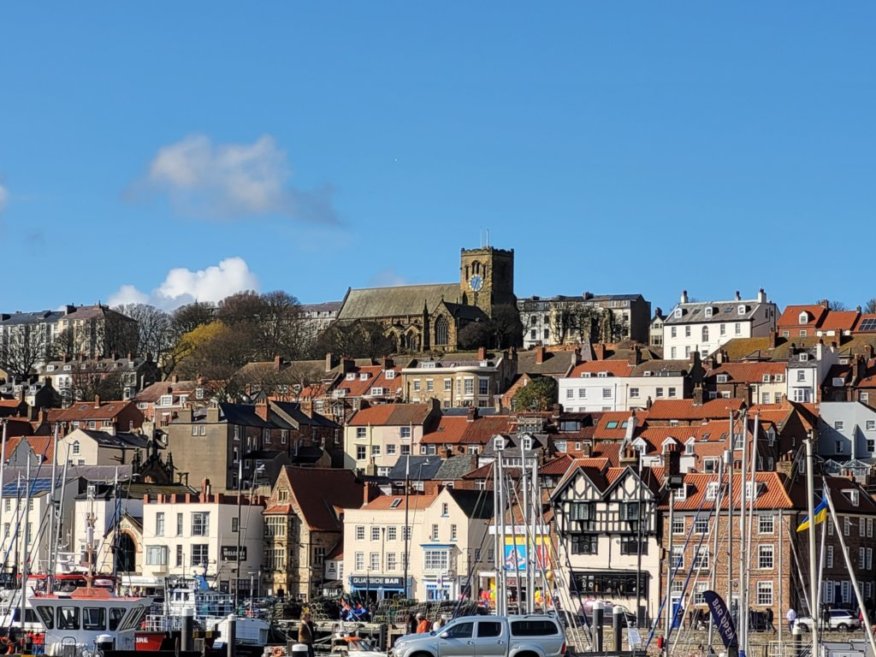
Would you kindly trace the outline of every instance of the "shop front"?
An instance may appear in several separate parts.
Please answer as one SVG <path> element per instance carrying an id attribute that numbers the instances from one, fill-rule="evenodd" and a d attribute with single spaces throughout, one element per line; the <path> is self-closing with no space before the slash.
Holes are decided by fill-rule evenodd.
<path id="1" fill-rule="evenodd" d="M 354 575 L 350 576 L 350 592 L 354 595 L 362 597 L 369 600 L 375 601 L 390 598 L 404 596 L 404 580 L 402 577 L 377 575 L 365 574 L 367 575 Z"/>

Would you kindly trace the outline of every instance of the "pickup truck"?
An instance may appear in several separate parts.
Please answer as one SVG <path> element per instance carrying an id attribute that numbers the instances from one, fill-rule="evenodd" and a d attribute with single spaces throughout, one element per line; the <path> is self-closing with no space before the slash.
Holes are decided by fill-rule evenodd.
<path id="1" fill-rule="evenodd" d="M 565 638 L 561 627 L 554 617 L 543 615 L 521 615 L 517 616 L 464 616 L 456 618 L 436 631 L 424 634 L 411 634 L 399 638 L 389 653 L 389 657 L 564 657 L 566 650 Z"/>

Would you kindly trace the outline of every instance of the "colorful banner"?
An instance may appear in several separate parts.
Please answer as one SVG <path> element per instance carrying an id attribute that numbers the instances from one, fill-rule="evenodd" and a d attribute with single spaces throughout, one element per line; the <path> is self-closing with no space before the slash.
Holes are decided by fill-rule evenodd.
<path id="1" fill-rule="evenodd" d="M 711 612 L 712 618 L 725 646 L 731 654 L 737 651 L 738 645 L 738 640 L 734 623 L 729 611 L 720 595 L 713 591 L 708 590 L 704 592 L 704 598 Z"/>

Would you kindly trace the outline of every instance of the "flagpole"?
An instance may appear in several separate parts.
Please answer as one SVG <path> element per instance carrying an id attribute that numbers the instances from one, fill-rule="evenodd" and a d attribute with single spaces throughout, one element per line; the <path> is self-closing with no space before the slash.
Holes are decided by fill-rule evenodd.
<path id="1" fill-rule="evenodd" d="M 839 527 L 839 519 L 836 513 L 828 486 L 824 481 L 824 495 L 827 501 L 831 520 L 834 524 L 841 545 L 841 549 L 856 598 L 858 604 L 864 619 L 863 624 L 865 628 L 872 652 L 871 654 L 876 655 L 876 641 L 866 610 L 858 582 L 854 572 L 850 556 L 846 547 L 843 528 Z M 810 523 L 810 530 L 813 528 Z"/>
<path id="2" fill-rule="evenodd" d="M 811 435 L 805 441 L 807 498 L 807 507 L 809 523 L 808 534 L 810 594 L 810 616 L 812 620 L 811 634 L 812 648 L 811 653 L 813 657 L 819 655 L 818 627 L 817 618 L 818 610 L 813 608 L 817 599 L 817 575 L 816 552 L 816 539 L 814 531 L 815 524 L 814 509 L 814 472 L 813 439 Z"/>

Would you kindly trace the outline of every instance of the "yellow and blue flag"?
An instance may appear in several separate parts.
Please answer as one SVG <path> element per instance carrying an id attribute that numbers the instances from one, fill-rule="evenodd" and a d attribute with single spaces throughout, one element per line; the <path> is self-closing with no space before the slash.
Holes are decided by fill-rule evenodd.
<path id="1" fill-rule="evenodd" d="M 815 508 L 813 512 L 816 526 L 821 523 L 826 519 L 828 512 L 828 505 L 826 497 L 824 497 Z M 809 517 L 807 515 L 796 529 L 797 532 L 803 532 L 810 528 L 811 524 Z"/>

